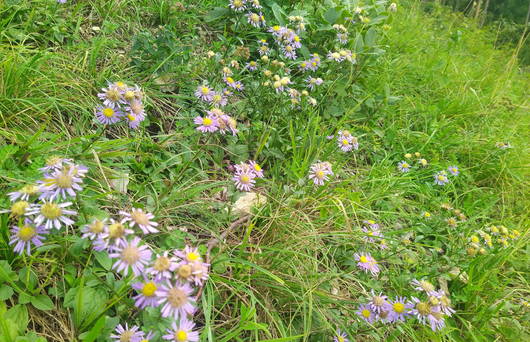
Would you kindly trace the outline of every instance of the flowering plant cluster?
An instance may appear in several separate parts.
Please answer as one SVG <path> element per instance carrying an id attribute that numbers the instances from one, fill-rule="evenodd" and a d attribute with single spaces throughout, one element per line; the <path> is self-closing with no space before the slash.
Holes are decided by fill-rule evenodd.
<path id="1" fill-rule="evenodd" d="M 241 191 L 250 191 L 255 187 L 256 178 L 264 178 L 264 173 L 260 165 L 255 161 L 252 160 L 247 163 L 243 162 L 234 166 L 235 172 L 233 178 L 236 188 Z"/>
<path id="2" fill-rule="evenodd" d="M 488 249 L 492 249 L 495 243 L 504 248 L 509 246 L 510 241 L 518 239 L 521 235 L 520 231 L 516 229 L 509 229 L 502 225 L 498 226 L 492 225 L 483 230 L 478 230 L 476 234 L 472 235 L 469 239 L 469 245 L 466 251 L 471 256 L 475 256 L 477 253 L 482 254 L 486 254 Z"/>
<path id="3" fill-rule="evenodd" d="M 144 94 L 138 85 L 131 87 L 121 81 L 116 82 L 109 82 L 107 88 L 102 88 L 101 93 L 96 94 L 103 104 L 96 108 L 96 118 L 101 124 L 108 125 L 114 124 L 119 122 L 123 119 L 127 122 L 129 127 L 133 129 L 137 129 L 146 117 L 143 101 Z"/>

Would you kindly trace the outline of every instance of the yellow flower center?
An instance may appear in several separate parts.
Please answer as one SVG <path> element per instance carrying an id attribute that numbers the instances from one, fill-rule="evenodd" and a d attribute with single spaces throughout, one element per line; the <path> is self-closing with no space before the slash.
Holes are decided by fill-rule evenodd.
<path id="1" fill-rule="evenodd" d="M 359 261 L 363 263 L 367 263 L 368 261 L 367 257 L 363 255 L 362 255 L 359 260 Z"/>
<path id="2" fill-rule="evenodd" d="M 393 310 L 397 313 L 403 313 L 405 309 L 405 305 L 402 303 L 401 303 L 398 302 L 393 304 Z"/>
<path id="3" fill-rule="evenodd" d="M 438 180 L 442 181 L 445 180 L 445 176 L 443 175 L 439 175 L 437 176 Z"/>
<path id="4" fill-rule="evenodd" d="M 111 101 L 116 102 L 118 101 L 120 97 L 120 93 L 119 93 L 118 89 L 112 88 L 106 92 L 106 97 L 111 100 Z"/>
<path id="5" fill-rule="evenodd" d="M 209 94 L 210 90 L 208 87 L 202 87 L 201 90 L 202 94 L 206 95 Z"/>
<path id="6" fill-rule="evenodd" d="M 433 306 L 437 306 L 439 303 L 439 299 L 434 296 L 430 296 L 429 299 L 429 304 Z"/>
<path id="7" fill-rule="evenodd" d="M 476 236 L 472 236 L 471 239 L 472 242 L 477 243 L 479 242 L 479 238 Z"/>
<path id="8" fill-rule="evenodd" d="M 407 163 L 403 163 L 402 166 L 402 168 L 409 168 L 409 164 Z"/>
<path id="9" fill-rule="evenodd" d="M 124 93 L 124 98 L 128 101 L 130 101 L 134 99 L 135 97 L 135 93 L 133 91 L 129 90 Z"/>
<path id="10" fill-rule="evenodd" d="M 11 213 L 15 216 L 23 216 L 26 210 L 29 206 L 29 203 L 25 201 L 18 201 L 14 203 L 11 208 Z"/>
<path id="11" fill-rule="evenodd" d="M 131 214 L 131 218 L 137 223 L 141 225 L 148 225 L 149 223 L 149 219 L 147 215 L 147 214 L 142 211 L 138 210 L 133 210 Z"/>
<path id="12" fill-rule="evenodd" d="M 205 126 L 209 126 L 213 124 L 213 120 L 209 118 L 204 118 L 203 121 L 203 125 Z"/>
<path id="13" fill-rule="evenodd" d="M 188 298 L 186 294 L 181 290 L 177 288 L 171 288 L 168 292 L 167 299 L 170 305 L 175 308 L 179 308 L 186 304 L 188 302 Z"/>
<path id="14" fill-rule="evenodd" d="M 178 270 L 178 275 L 182 278 L 186 279 L 190 277 L 192 273 L 192 267 L 188 264 L 181 266 Z"/>
<path id="15" fill-rule="evenodd" d="M 233 78 L 229 77 L 228 78 L 227 76 L 226 81 L 231 84 L 235 82 Z"/>
<path id="16" fill-rule="evenodd" d="M 342 142 L 342 144 L 346 146 L 350 144 L 348 140 L 347 139 L 343 139 Z"/>
<path id="17" fill-rule="evenodd" d="M 218 94 L 215 94 L 213 97 L 213 101 L 216 103 L 220 102 L 222 100 L 222 96 Z"/>
<path id="18" fill-rule="evenodd" d="M 385 299 L 379 296 L 374 296 L 372 300 L 373 300 L 374 305 L 378 306 L 382 306 L 383 305 L 385 301 L 383 300 Z"/>
<path id="19" fill-rule="evenodd" d="M 250 18 L 251 20 L 252 21 L 256 23 L 257 22 L 259 22 L 260 18 L 257 14 L 253 13 Z"/>
<path id="20" fill-rule="evenodd" d="M 445 295 L 440 298 L 440 302 L 441 302 L 443 306 L 450 306 L 451 304 L 451 300 Z"/>
<path id="21" fill-rule="evenodd" d="M 431 292 L 435 290 L 434 285 L 427 281 L 422 280 L 421 282 L 420 280 L 420 286 L 423 290 L 427 292 Z"/>
<path id="22" fill-rule="evenodd" d="M 254 164 L 254 169 L 259 172 L 260 171 L 262 170 L 261 166 L 258 164 Z"/>
<path id="23" fill-rule="evenodd" d="M 142 290 L 142 294 L 147 297 L 152 297 L 157 289 L 157 288 L 156 284 L 153 282 L 149 282 L 145 283 Z"/>
<path id="24" fill-rule="evenodd" d="M 60 161 L 61 163 L 62 158 L 57 156 L 51 156 L 53 157 L 49 157 L 46 161 L 46 165 L 48 166 L 52 166 L 58 164 Z"/>
<path id="25" fill-rule="evenodd" d="M 285 47 L 285 50 L 288 52 L 292 52 L 293 48 L 292 47 L 288 45 L 288 46 Z"/>
<path id="26" fill-rule="evenodd" d="M 69 188 L 72 186 L 73 182 L 73 177 L 69 174 L 63 171 L 59 175 L 54 181 L 58 187 L 64 189 Z"/>
<path id="27" fill-rule="evenodd" d="M 127 246 L 122 250 L 120 258 L 123 261 L 129 265 L 131 265 L 137 262 L 140 258 L 140 256 L 138 248 L 134 246 Z"/>
<path id="28" fill-rule="evenodd" d="M 340 336 L 337 337 L 338 342 L 345 342 L 345 341 L 344 337 Z"/>
<path id="29" fill-rule="evenodd" d="M 371 312 L 367 309 L 363 309 L 361 313 L 363 317 L 368 318 L 371 316 Z"/>
<path id="30" fill-rule="evenodd" d="M 242 175 L 240 178 L 240 182 L 244 184 L 248 184 L 250 181 L 250 177 L 247 175 Z"/>
<path id="31" fill-rule="evenodd" d="M 315 175 L 318 179 L 323 179 L 324 177 L 324 172 L 321 170 L 320 170 L 316 172 Z"/>
<path id="32" fill-rule="evenodd" d="M 28 241 L 33 238 L 36 234 L 36 230 L 32 227 L 28 226 L 25 226 L 19 230 L 18 235 L 19 239 L 23 241 Z"/>
<path id="33" fill-rule="evenodd" d="M 129 330 L 125 331 L 121 334 L 119 342 L 131 342 L 132 338 L 134 334 L 134 332 L 133 332 Z"/>
<path id="34" fill-rule="evenodd" d="M 159 256 L 155 261 L 153 268 L 157 271 L 161 272 L 162 271 L 168 270 L 170 266 L 170 259 L 164 256 Z"/>
<path id="35" fill-rule="evenodd" d="M 429 304 L 424 302 L 420 302 L 416 304 L 416 308 L 421 315 L 426 316 L 430 314 L 431 312 L 431 308 Z"/>
<path id="36" fill-rule="evenodd" d="M 200 257 L 199 253 L 191 252 L 187 254 L 186 258 L 190 261 L 197 261 Z"/>
<path id="37" fill-rule="evenodd" d="M 114 116 L 115 112 L 112 108 L 104 108 L 102 112 L 104 116 L 109 117 L 109 118 Z"/>
<path id="38" fill-rule="evenodd" d="M 429 217 L 432 215 L 428 212 L 427 212 L 425 213 L 424 214 L 425 217 Z"/>
<path id="39" fill-rule="evenodd" d="M 294 41 L 296 42 L 300 42 L 300 40 L 299 36 L 295 35 L 297 36 L 294 36 Z"/>
<path id="40" fill-rule="evenodd" d="M 53 203 L 47 203 L 43 204 L 40 210 L 41 214 L 46 218 L 50 220 L 52 220 L 56 219 L 62 215 L 62 210 L 57 204 Z"/>
<path id="41" fill-rule="evenodd" d="M 127 85 L 123 82 L 119 81 L 114 83 L 116 84 L 115 85 L 120 88 L 125 88 L 126 86 Z"/>
<path id="42" fill-rule="evenodd" d="M 339 53 L 335 52 L 333 53 L 332 54 L 332 58 L 337 59 L 339 59 L 341 57 Z"/>
<path id="43" fill-rule="evenodd" d="M 127 117 L 130 121 L 135 121 L 137 119 L 135 115 L 131 114 L 128 114 Z"/>
<path id="44" fill-rule="evenodd" d="M 177 342 L 187 342 L 188 340 L 188 335 L 185 331 L 181 330 L 180 330 L 176 332 L 174 337 Z"/>
<path id="45" fill-rule="evenodd" d="M 279 25 L 275 25 L 274 27 L 273 25 L 273 31 L 279 31 L 280 30 L 280 26 Z"/>
<path id="46" fill-rule="evenodd" d="M 89 227 L 90 231 L 95 234 L 99 234 L 99 233 L 103 232 L 104 228 L 104 224 L 103 222 L 99 220 L 95 220 Z"/>
<path id="47" fill-rule="evenodd" d="M 20 192 L 30 195 L 32 195 L 38 192 L 38 187 L 34 185 L 26 185 L 20 189 Z"/>
<path id="48" fill-rule="evenodd" d="M 110 225 L 109 226 L 109 238 L 120 238 L 124 236 L 125 234 L 125 229 L 124 225 L 119 222 L 117 222 Z"/>

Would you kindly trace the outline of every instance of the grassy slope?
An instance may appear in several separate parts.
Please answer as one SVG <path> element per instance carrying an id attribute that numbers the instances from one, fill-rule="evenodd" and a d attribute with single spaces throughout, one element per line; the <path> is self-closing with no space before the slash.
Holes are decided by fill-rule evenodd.
<path id="1" fill-rule="evenodd" d="M 390 335 L 403 340 L 491 340 L 496 336 L 516 342 L 528 336 L 528 327 L 520 326 L 526 316 L 518 301 L 529 293 L 524 275 L 528 253 L 522 238 L 515 248 L 472 259 L 465 256 L 465 241 L 473 232 L 489 224 L 502 224 L 527 232 L 529 200 L 525 199 L 527 167 L 528 103 L 523 103 L 529 75 L 519 75 L 508 51 L 493 50 L 488 32 L 480 32 L 464 19 L 437 9 L 427 16 L 414 4 L 399 9 L 385 38 L 387 54 L 369 67 L 359 84 L 377 97 L 388 91 L 399 101 L 377 107 L 364 105 L 341 119 L 342 127 L 351 127 L 361 134 L 362 152 L 356 160 L 338 157 L 332 148 L 319 148 L 321 124 L 331 132 L 337 125 L 330 120 L 317 121 L 315 116 L 301 126 L 293 119 L 293 127 L 308 126 L 292 133 L 293 154 L 281 162 L 270 157 L 267 166 L 272 179 L 266 184 L 270 202 L 250 224 L 234 230 L 219 250 L 212 277 L 203 297 L 205 334 L 220 342 L 242 335 L 238 325 L 242 305 L 258 310 L 247 319 L 270 325 L 264 332 L 249 332 L 240 339 L 305 335 L 312 341 L 323 341 L 338 324 L 362 340 L 388 340 Z M 186 101 L 177 93 L 184 83 L 194 83 L 209 66 L 187 62 L 167 68 L 173 93 L 163 93 L 156 78 L 169 62 L 165 58 L 143 61 L 142 68 L 129 67 L 127 54 L 138 31 L 156 31 L 159 24 L 170 25 L 178 34 L 179 45 L 191 47 L 197 54 L 204 52 L 204 41 L 215 41 L 222 35 L 200 22 L 197 13 L 203 13 L 215 5 L 208 2 L 184 3 L 185 10 L 161 1 L 120 2 L 98 1 L 92 5 L 82 2 L 56 13 L 38 10 L 48 3 L 36 0 L 26 12 L 58 24 L 51 25 L 68 37 L 65 47 L 49 42 L 50 25 L 14 25 L 26 43 L 19 44 L 7 33 L 3 36 L 0 85 L 0 135 L 6 142 L 32 146 L 30 158 L 37 166 L 46 155 L 61 149 L 76 151 L 74 146 L 96 130 L 91 120 L 96 90 L 108 79 L 121 78 L 141 83 L 150 98 L 151 126 L 139 136 L 99 142 L 94 145 L 106 173 L 116 168 L 131 173 L 131 198 L 155 206 L 165 225 L 189 228 L 203 243 L 229 226 L 231 218 L 211 209 L 212 198 L 229 175 L 216 166 L 208 172 L 208 165 L 194 162 L 191 170 L 185 169 L 196 148 L 187 133 L 173 130 L 186 116 Z M 443 337 L 409 324 L 394 330 L 383 327 L 371 328 L 355 319 L 354 310 L 370 288 L 409 295 L 408 281 L 413 277 L 445 278 L 454 267 L 468 274 L 467 283 L 452 279 L 448 284 L 458 313 Z M 365 218 L 382 222 L 388 239 L 396 242 L 396 250 L 381 256 L 386 272 L 377 282 L 361 275 L 348 263 L 362 245 L 359 223 Z M 396 174 L 395 166 L 405 152 L 420 152 L 438 169 L 457 163 L 463 171 L 456 185 L 440 191 L 431 187 L 432 169 L 405 176 Z M 284 188 L 305 174 L 304 166 L 318 151 L 320 160 L 333 159 L 340 165 L 339 179 L 328 190 L 308 192 L 295 187 Z M 467 215 L 469 220 L 451 232 L 443 222 L 449 215 L 438 208 L 441 202 L 449 202 Z M 2 180 L 31 179 L 36 167 L 25 168 L 23 152 L 18 154 L 20 169 L 5 161 Z M 64 253 L 63 260 L 50 256 L 38 261 L 55 265 L 46 275 L 59 280 L 63 261 L 81 266 L 84 262 Z M 156 195 L 165 190 L 162 181 L 149 176 L 158 172 L 173 180 L 176 190 L 161 198 Z M 92 194 L 105 194 L 105 178 L 97 172 Z M 505 152 L 495 149 L 495 141 L 510 141 L 516 148 Z M 168 233 L 167 245 L 179 244 L 187 234 Z M 418 215 L 426 209 L 436 215 L 432 222 L 422 222 Z M 204 160 L 218 160 L 214 148 L 196 151 L 207 156 Z M 44 123 L 46 133 L 39 133 L 35 141 L 30 141 L 31 132 Z M 101 196 L 110 208 L 129 201 L 121 197 L 118 204 Z M 92 154 L 78 156 L 97 168 Z M 127 307 L 115 305 L 110 309 L 125 313 Z M 398 244 L 406 236 L 413 242 L 409 245 Z M 260 131 L 246 139 L 260 139 Z M 92 27 L 99 26 L 102 33 L 96 34 Z"/>

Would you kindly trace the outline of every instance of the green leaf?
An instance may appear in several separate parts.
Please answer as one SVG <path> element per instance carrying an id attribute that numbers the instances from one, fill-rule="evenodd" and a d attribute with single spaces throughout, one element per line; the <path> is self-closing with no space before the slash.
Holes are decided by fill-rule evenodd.
<path id="1" fill-rule="evenodd" d="M 225 7 L 217 7 L 207 13 L 204 19 L 207 22 L 212 22 L 217 20 L 225 16 L 229 13 L 229 9 Z"/>
<path id="2" fill-rule="evenodd" d="M 0 282 L 9 282 L 16 281 L 18 278 L 15 272 L 12 271 L 11 267 L 7 261 L 1 259 L 0 264 Z"/>
<path id="3" fill-rule="evenodd" d="M 8 299 L 12 296 L 14 292 L 12 288 L 11 287 L 6 285 L 2 285 L 1 287 L 0 285 L 0 301 L 4 301 Z"/>
<path id="4" fill-rule="evenodd" d="M 108 257 L 108 253 L 100 252 L 94 252 L 95 257 L 104 269 L 109 270 L 111 269 L 112 265 L 112 259 Z"/>
<path id="5" fill-rule="evenodd" d="M 22 304 L 26 304 L 30 302 L 32 298 L 32 296 L 26 293 L 20 293 L 18 299 L 19 303 Z"/>
<path id="6" fill-rule="evenodd" d="M 284 18 L 285 14 L 281 7 L 276 3 L 272 3 L 271 8 L 274 15 L 274 16 L 280 25 L 283 26 L 285 25 L 285 21 Z"/>
<path id="7" fill-rule="evenodd" d="M 101 316 L 96 322 L 92 328 L 88 333 L 82 337 L 82 340 L 86 342 L 91 342 L 95 341 L 98 336 L 100 336 L 100 332 L 105 326 L 106 321 L 107 317 L 105 316 Z"/>
<path id="8" fill-rule="evenodd" d="M 336 22 L 339 18 L 341 16 L 341 12 L 340 12 L 335 8 L 329 8 L 323 15 L 323 17 L 326 21 L 332 25 L 336 23 Z"/>
<path id="9" fill-rule="evenodd" d="M 31 299 L 31 304 L 37 309 L 45 311 L 50 310 L 54 308 L 54 304 L 52 300 L 46 295 L 37 295 Z"/>
<path id="10" fill-rule="evenodd" d="M 377 29 L 374 27 L 372 27 L 366 32 L 365 37 L 365 43 L 368 48 L 370 48 L 374 46 L 377 38 Z"/>
<path id="11" fill-rule="evenodd" d="M 364 47 L 364 43 L 363 36 L 361 33 L 358 33 L 356 37 L 354 45 L 354 49 L 356 53 L 361 53 Z"/>
<path id="12" fill-rule="evenodd" d="M 27 328 L 28 322 L 28 314 L 26 306 L 24 305 L 17 304 L 11 308 L 4 314 L 4 318 L 10 320 L 12 320 L 20 333 L 24 332 Z"/>

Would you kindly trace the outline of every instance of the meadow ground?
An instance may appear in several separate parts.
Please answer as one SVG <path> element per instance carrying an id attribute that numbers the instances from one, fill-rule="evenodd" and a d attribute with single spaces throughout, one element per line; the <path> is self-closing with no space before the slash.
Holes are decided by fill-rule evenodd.
<path id="1" fill-rule="evenodd" d="M 197 246 L 199 254 L 181 253 L 173 276 L 179 284 L 192 284 L 197 309 L 192 319 L 202 341 L 462 341 L 530 341 L 528 214 L 529 74 L 518 65 L 514 50 L 492 46 L 496 33 L 431 2 L 400 1 L 395 12 L 386 1 L 262 1 L 263 8 L 234 11 L 225 0 L 173 1 L 160 0 L 102 1 L 5 0 L 0 7 L 0 191 L 0 291 L 0 341 L 111 341 L 118 325 L 137 326 L 154 334 L 151 341 L 162 341 L 173 321 L 179 322 L 167 338 L 176 341 L 196 341 L 195 336 L 182 325 L 183 310 L 177 320 L 165 316 L 158 307 L 138 308 L 138 295 L 168 304 L 174 303 L 153 270 L 138 272 L 144 279 L 114 268 L 116 261 L 133 264 L 145 257 L 125 254 L 125 247 L 135 252 L 132 234 L 120 240 L 117 223 L 136 207 L 154 214 L 158 232 L 143 235 L 137 215 L 127 222 L 154 255 Z M 55 172 L 50 167 L 39 189 L 51 203 L 71 202 L 73 223 L 60 222 L 61 229 L 35 227 L 53 217 L 32 194 L 27 201 L 34 203 L 30 208 L 15 207 L 7 194 L 43 178 L 42 169 L 54 155 L 88 167 L 88 174 L 64 161 Z M 119 81 L 142 88 L 118 107 L 128 111 L 136 99 L 145 107 L 145 115 L 124 116 L 115 125 L 104 125 L 96 119 L 100 89 Z M 393 301 L 398 296 L 407 298 L 406 322 L 396 323 L 398 314 L 385 304 L 378 309 L 373 297 L 381 292 Z M 301 29 L 299 16 L 304 18 L 305 30 L 300 30 L 301 47 L 294 38 L 266 32 L 273 24 Z M 233 90 L 224 107 L 211 98 L 241 81 L 244 91 Z M 267 27 L 250 26 L 246 12 L 263 13 Z M 82 184 L 75 197 L 52 194 L 77 182 Z M 429 281 L 437 291 L 414 289 L 413 279 Z M 259 162 L 265 176 L 238 164 L 251 160 Z M 196 272 L 202 261 L 211 263 L 207 282 Z M 88 225 L 102 218 L 112 218 L 98 234 Z M 31 254 L 14 252 L 16 244 L 31 245 Z M 304 69 L 304 61 L 315 62 L 319 53 L 318 70 Z M 145 284 L 156 279 L 157 292 L 151 294 Z M 264 45 L 272 51 L 267 60 L 259 54 Z M 288 46 L 293 46 L 298 58 L 288 58 Z M 33 237 L 43 235 L 43 245 L 37 248 Z M 209 113 L 214 106 L 229 114 Z M 100 119 L 111 118 L 101 108 Z M 35 222 L 24 223 L 23 214 Z M 201 84 L 211 88 L 201 93 Z"/>

